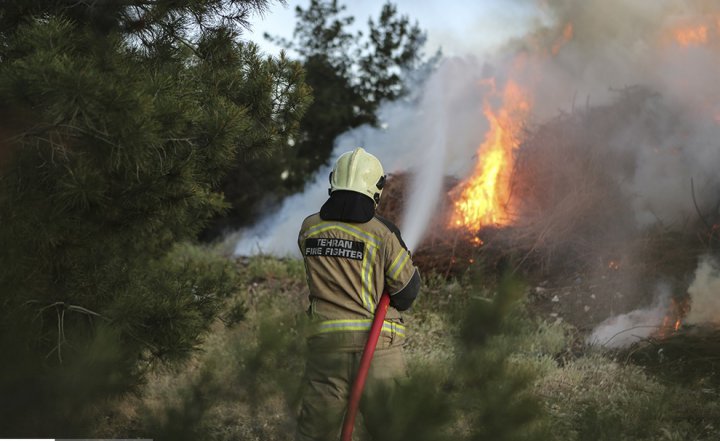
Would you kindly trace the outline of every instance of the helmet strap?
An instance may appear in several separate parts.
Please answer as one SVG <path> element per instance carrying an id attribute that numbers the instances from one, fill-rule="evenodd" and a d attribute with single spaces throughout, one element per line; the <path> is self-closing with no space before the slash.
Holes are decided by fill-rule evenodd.
<path id="1" fill-rule="evenodd" d="M 386 175 L 384 175 L 380 177 L 376 185 L 379 191 L 383 189 L 386 182 Z"/>

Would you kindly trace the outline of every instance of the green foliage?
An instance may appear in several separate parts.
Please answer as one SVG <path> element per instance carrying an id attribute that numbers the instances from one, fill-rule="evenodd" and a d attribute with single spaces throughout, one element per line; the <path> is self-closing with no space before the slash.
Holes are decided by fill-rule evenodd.
<path id="1" fill-rule="evenodd" d="M 175 248 L 162 259 L 151 263 L 139 281 L 136 295 L 127 295 L 115 301 L 108 311 L 114 325 L 125 331 L 131 339 L 142 343 L 146 358 L 151 362 L 156 360 L 168 362 L 185 360 L 201 342 L 203 333 L 210 325 L 226 301 L 237 289 L 237 277 L 234 267 L 226 259 L 196 247 L 182 245 Z"/>
<path id="2" fill-rule="evenodd" d="M 383 427 L 383 439 L 524 440 L 540 440 L 546 438 L 541 402 L 531 391 L 536 375 L 533 365 L 515 362 L 513 356 L 519 348 L 508 344 L 508 338 L 527 339 L 521 312 L 524 286 L 506 277 L 499 287 L 496 295 L 491 299 L 478 298 L 470 299 L 454 322 L 459 324 L 458 348 L 451 354 L 446 354 L 446 364 L 429 369 L 425 366 L 419 367 L 409 381 L 401 385 L 396 393 L 380 397 L 374 408 L 378 412 L 392 414 L 391 427 Z"/>
<path id="3" fill-rule="evenodd" d="M 422 50 L 426 41 L 426 35 L 419 27 L 417 22 L 412 25 L 408 16 L 398 16 L 397 6 L 387 1 L 383 6 L 377 21 L 370 19 L 368 23 L 369 33 L 369 41 L 364 46 L 359 63 L 361 73 L 359 77 L 361 91 L 375 109 L 384 100 L 394 100 L 408 93 L 408 82 L 406 76 L 414 80 L 420 80 L 419 75 L 428 74 L 424 71 L 430 68 L 439 58 L 438 52 L 429 60 L 425 60 Z"/>
<path id="4" fill-rule="evenodd" d="M 396 6 L 389 2 L 384 4 L 377 20 L 369 19 L 367 39 L 361 30 L 352 34 L 347 28 L 355 23 L 355 17 L 342 15 L 347 8 L 336 0 L 311 0 L 307 8 L 296 7 L 297 20 L 292 41 L 280 38 L 266 37 L 297 53 L 304 62 L 325 63 L 347 87 L 357 93 L 357 100 L 352 103 L 345 103 L 345 107 L 360 106 L 355 112 L 365 122 L 376 122 L 375 110 L 383 100 L 394 100 L 408 91 L 403 88 L 406 84 L 404 76 L 409 75 L 425 65 L 434 63 L 437 59 L 426 60 L 422 50 L 427 37 L 417 23 L 412 24 L 408 16 L 400 16 Z M 318 77 L 308 74 L 308 81 L 317 80 L 328 77 Z"/>
<path id="5" fill-rule="evenodd" d="M 355 18 L 344 14 L 346 7 L 335 0 L 311 0 L 306 8 L 296 7 L 296 24 L 292 40 L 265 36 L 299 56 L 305 71 L 306 82 L 312 88 L 314 100 L 301 121 L 299 134 L 293 141 L 293 146 L 281 159 L 273 173 L 262 181 L 280 195 L 299 190 L 318 168 L 329 160 L 337 136 L 353 128 L 366 124 L 377 124 L 377 109 L 382 102 L 395 100 L 407 94 L 409 80 L 419 80 L 422 72 L 426 75 L 438 59 L 439 55 L 427 60 L 422 51 L 426 37 L 417 23 L 412 24 L 407 16 L 400 15 L 392 3 L 384 4 L 377 20 L 369 20 L 366 38 L 361 30 L 354 34 L 348 28 L 355 23 Z"/>
<path id="6" fill-rule="evenodd" d="M 249 258 L 243 276 L 250 281 L 258 281 L 272 279 L 280 280 L 289 279 L 304 280 L 305 274 L 305 269 L 302 260 L 296 259 L 279 259 L 271 256 L 263 255 L 258 255 Z"/>
<path id="7" fill-rule="evenodd" d="M 3 353 L 17 353 L 2 364 L 1 396 L 17 396 L 16 384 L 34 383 L 17 405 L 0 416 L 2 435 L 78 435 L 97 402 L 140 386 L 151 366 L 185 360 L 200 343 L 224 302 L 237 286 L 234 265 L 206 250 L 181 244 L 194 239 L 210 218 L 227 207 L 216 186 L 237 161 L 249 168 L 253 158 L 277 148 L 293 133 L 309 97 L 298 62 L 261 57 L 256 46 L 238 40 L 248 14 L 266 5 L 262 0 L 192 0 L 147 2 L 127 0 L 97 7 L 97 2 L 9 1 L 0 5 L 0 242 L 4 248 L 0 256 L 0 332 Z M 3 399 L 2 409 L 13 407 Z M 99 375 L 84 375 L 86 368 Z"/>
<path id="8" fill-rule="evenodd" d="M 199 368 L 183 382 L 181 387 L 163 390 L 158 398 L 164 403 L 174 403 L 155 411 L 148 409 L 144 414 L 143 427 L 138 429 L 138 435 L 144 434 L 160 441 L 167 440 L 177 441 L 203 439 L 212 440 L 261 439 L 292 439 L 293 427 L 292 419 L 277 417 L 294 414 L 299 401 L 298 391 L 304 362 L 302 324 L 297 315 L 274 314 L 264 309 L 264 317 L 258 319 L 257 327 L 243 332 L 232 332 L 219 337 L 203 359 Z"/>
<path id="9" fill-rule="evenodd" d="M 206 439 L 211 440 L 254 439 L 292 439 L 299 398 L 298 394 L 304 361 L 304 315 L 297 304 L 297 294 L 261 289 L 262 284 L 274 284 L 277 279 L 284 280 L 285 285 L 303 281 L 292 272 L 268 277 L 280 268 L 288 268 L 287 262 L 265 257 L 246 262 L 241 269 L 245 283 L 256 288 L 256 295 L 268 296 L 268 302 L 257 299 L 250 303 L 247 322 L 216 334 L 208 341 L 195 369 L 163 386 L 151 394 L 153 400 L 168 405 L 144 410 L 143 427 L 136 427 L 134 434 L 162 440 Z M 464 338 L 455 342 L 461 350 L 445 354 L 444 359 L 430 364 L 413 364 L 412 375 L 390 390 L 378 391 L 369 407 L 374 414 L 365 416 L 368 421 L 384 421 L 378 440 L 451 440 L 500 439 L 515 440 L 548 439 L 543 431 L 543 412 L 532 392 L 533 364 L 518 361 L 518 355 L 530 354 L 534 357 L 554 348 L 542 335 L 558 331 L 538 331 L 522 317 L 522 286 L 508 281 L 491 301 L 474 299 L 461 319 L 463 328 L 483 327 L 483 339 Z M 476 323 L 476 313 L 485 315 L 500 314 L 504 319 L 485 325 Z M 510 344 L 509 339 L 526 342 L 519 348 Z M 362 440 L 362 428 L 356 431 Z"/>
<path id="10" fill-rule="evenodd" d="M 572 326 L 539 322 L 530 318 L 522 295 L 523 285 L 505 279 L 500 289 L 479 293 L 468 280 L 447 285 L 453 301 L 444 303 L 429 297 L 443 294 L 440 282 L 430 284 L 438 292 L 423 291 L 416 308 L 405 317 L 410 330 L 407 354 L 411 375 L 387 396 L 377 395 L 376 412 L 389 414 L 381 439 L 408 440 L 528 439 L 568 441 L 593 440 L 694 440 L 707 441 L 719 439 L 720 401 L 713 383 L 687 385 L 662 382 L 635 365 L 612 360 L 612 354 L 589 352 L 578 354 Z M 303 367 L 302 309 L 306 304 L 303 276 L 292 270 L 297 263 L 261 256 L 239 263 L 242 294 L 236 294 L 232 300 L 247 299 L 246 320 L 231 328 L 219 327 L 203 344 L 203 350 L 184 370 L 167 372 L 154 376 L 144 389 L 143 401 L 127 421 L 115 421 L 115 425 L 100 432 L 108 437 L 131 435 L 159 439 L 200 439 L 212 441 L 243 439 L 293 440 L 298 388 Z M 477 317 L 490 317 L 490 311 L 505 315 L 503 320 L 479 323 Z M 355 439 L 366 439 L 358 423 Z M 119 407 L 130 407 L 132 399 Z"/>
<path id="11" fill-rule="evenodd" d="M 215 175 L 225 198 L 230 204 L 221 216 L 215 216 L 210 225 L 202 234 L 205 239 L 214 238 L 226 228 L 244 223 L 257 217 L 263 207 L 262 202 L 271 199 L 281 180 L 281 174 L 285 166 L 283 158 L 290 154 L 288 142 L 298 127 L 300 115 L 304 113 L 310 101 L 310 89 L 304 82 L 305 74 L 299 63 L 290 60 L 282 53 L 278 59 L 271 58 L 261 59 L 257 46 L 248 43 L 249 52 L 238 58 L 210 52 L 217 63 L 208 66 L 205 72 L 207 82 L 220 85 L 221 90 L 236 89 L 231 98 L 233 108 L 240 108 L 250 116 L 251 125 L 242 138 L 235 141 L 240 147 L 239 155 L 228 172 Z M 217 44 L 209 44 L 211 49 Z"/>
<path id="12" fill-rule="evenodd" d="M 422 370 L 415 371 L 409 379 L 402 381 L 391 390 L 377 391 L 373 398 L 372 405 L 368 406 L 369 415 L 363 415 L 365 422 L 377 421 L 383 425 L 379 428 L 375 428 L 374 433 L 378 434 L 372 441 L 408 440 L 429 441 L 464 438 L 455 438 L 449 435 L 449 428 L 457 417 L 456 412 L 456 403 L 451 396 L 447 395 L 448 391 L 444 384 L 446 373 L 436 368 L 424 366 Z"/>
<path id="13" fill-rule="evenodd" d="M 136 362 L 122 344 L 121 338 L 113 328 L 102 323 L 97 324 L 92 336 L 83 340 L 75 339 L 67 341 L 68 346 L 72 344 L 73 356 L 65 356 L 63 364 L 49 370 L 46 365 L 58 351 L 47 356 L 39 355 L 35 347 L 29 345 L 26 336 L 30 333 L 29 324 L 17 319 L 4 317 L 8 322 L 0 337 L 0 346 L 6 355 L 0 369 L 0 433 L 4 437 L 26 436 L 55 437 L 73 437 L 91 432 L 97 422 L 97 415 L 89 403 L 102 403 L 107 396 L 123 393 L 138 386 Z"/>
<path id="14" fill-rule="evenodd" d="M 688 439 L 708 440 L 716 439 L 718 432 L 714 425 L 720 415 L 720 402 L 699 388 L 685 388 L 670 384 L 664 384 L 649 376 L 637 366 L 621 364 L 608 359 L 600 354 L 589 354 L 549 373 L 538 383 L 538 390 L 545 398 L 552 417 L 552 428 L 558 439 L 567 440 L 633 440 Z"/>
<path id="15" fill-rule="evenodd" d="M 699 326 L 695 328 L 691 326 L 683 326 L 683 332 L 669 333 L 657 339 L 647 339 L 629 347 L 622 351 L 618 355 L 643 368 L 664 381 L 696 388 L 720 388 L 720 379 L 717 374 L 720 370 L 720 361 L 717 356 L 720 332 L 709 326 Z"/>
<path id="16" fill-rule="evenodd" d="M 34 299 L 3 314 L 3 337 L 0 342 L 3 351 L 14 354 L 0 369 L 0 408 L 4 409 L 0 418 L 0 427 L 4 435 L 24 434 L 54 436 L 61 434 L 76 437 L 87 432 L 97 417 L 92 408 L 109 397 L 139 390 L 149 370 L 161 362 L 174 365 L 188 357 L 203 341 L 202 337 L 226 301 L 237 289 L 237 276 L 234 268 L 227 260 L 195 247 L 181 244 L 160 260 L 150 261 L 144 273 L 137 272 L 138 279 L 128 283 L 121 296 L 113 299 L 95 299 L 93 309 L 63 301 L 45 304 Z"/>
<path id="17" fill-rule="evenodd" d="M 540 401 L 532 394 L 532 386 L 535 376 L 533 368 L 513 361 L 511 357 L 520 348 L 508 344 L 507 338 L 526 334 L 522 313 L 522 303 L 525 286 L 506 275 L 502 280 L 492 301 L 478 299 L 471 301 L 465 311 L 460 331 L 460 342 L 463 349 L 459 351 L 456 373 L 450 384 L 458 391 L 458 400 L 467 422 L 467 439 L 521 440 L 544 439 L 548 435 L 543 432 L 541 423 L 543 414 Z"/>
<path id="18" fill-rule="evenodd" d="M 244 301 L 240 300 L 241 301 L 236 300 L 231 302 L 229 307 L 227 311 L 219 317 L 222 322 L 228 327 L 232 327 L 245 319 L 247 312 L 247 308 Z"/>

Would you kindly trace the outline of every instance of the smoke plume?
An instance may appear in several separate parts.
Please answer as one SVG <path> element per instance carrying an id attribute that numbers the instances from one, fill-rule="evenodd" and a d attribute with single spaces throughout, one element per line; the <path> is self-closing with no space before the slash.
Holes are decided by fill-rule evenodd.
<path id="1" fill-rule="evenodd" d="M 536 24 L 524 37 L 508 42 L 497 54 L 479 60 L 471 56 L 446 59 L 410 100 L 384 105 L 380 112 L 381 128 L 360 127 L 337 138 L 333 160 L 340 154 L 360 145 L 379 157 L 388 172 L 409 171 L 415 174 L 401 228 L 413 248 L 419 244 L 439 198 L 444 175 L 464 178 L 482 158 L 475 155 L 488 127 L 482 105 L 499 106 L 500 102 L 484 86 L 489 79 L 500 86 L 510 80 L 519 84 L 532 104 L 530 127 L 540 125 L 560 115 L 575 114 L 617 102 L 619 92 L 631 86 L 642 86 L 652 98 L 617 111 L 629 115 L 623 125 L 613 125 L 611 132 L 599 132 L 591 146 L 605 171 L 625 197 L 633 216 L 626 228 L 633 231 L 658 224 L 671 228 L 696 214 L 690 191 L 693 181 L 697 204 L 710 215 L 718 215 L 710 209 L 720 196 L 720 174 L 716 171 L 720 160 L 720 83 L 720 5 L 715 1 L 644 0 L 633 2 L 622 0 L 546 0 L 539 3 Z M 260 252 L 297 256 L 295 241 L 301 220 L 318 209 L 327 196 L 327 166 L 303 194 L 287 199 L 280 211 L 250 230 L 242 232 L 236 254 Z M 569 165 L 564 155 L 549 156 L 559 169 Z"/>
<path id="2" fill-rule="evenodd" d="M 662 325 L 670 304 L 671 294 L 670 286 L 660 282 L 655 289 L 655 300 L 650 307 L 639 309 L 612 317 L 599 324 L 588 339 L 588 343 L 611 348 L 625 347 L 658 332 Z"/>
<path id="3" fill-rule="evenodd" d="M 609 318 L 596 327 L 587 342 L 611 348 L 625 347 L 639 340 L 660 332 L 662 327 L 667 327 L 669 315 L 672 310 L 672 295 L 671 288 L 666 284 L 659 284 L 655 292 L 655 299 L 652 306 L 635 310 L 628 313 Z M 689 297 L 689 310 L 685 317 L 672 317 L 681 321 L 682 325 L 715 326 L 720 325 L 720 266 L 715 258 L 707 255 L 701 257 L 692 282 L 686 291 Z"/>
<path id="4" fill-rule="evenodd" d="M 701 258 L 700 263 L 695 273 L 695 277 L 688 290 L 690 297 L 690 310 L 684 321 L 688 324 L 694 324 L 701 325 L 705 324 L 720 325 L 720 267 L 718 261 L 708 256 Z"/>
<path id="5" fill-rule="evenodd" d="M 380 127 L 363 126 L 345 133 L 336 139 L 331 164 L 343 153 L 360 146 L 380 158 L 386 173 L 410 171 L 415 174 L 401 230 L 406 243 L 412 250 L 417 246 L 439 200 L 442 180 L 446 174 L 465 174 L 471 165 L 470 159 L 487 126 L 482 117 L 482 91 L 476 87 L 482 70 L 474 58 L 447 58 L 415 95 L 403 100 L 382 106 L 379 113 Z M 317 211 L 327 198 L 328 178 L 331 166 L 324 166 L 304 191 L 285 200 L 279 211 L 247 231 L 242 232 L 235 252 L 240 255 L 267 253 L 282 256 L 299 256 L 296 241 L 300 225 L 305 217 Z"/>

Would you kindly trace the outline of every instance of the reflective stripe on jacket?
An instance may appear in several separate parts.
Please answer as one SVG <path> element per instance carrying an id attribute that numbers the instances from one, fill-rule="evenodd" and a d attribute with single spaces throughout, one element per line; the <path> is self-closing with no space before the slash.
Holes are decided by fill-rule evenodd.
<path id="1" fill-rule="evenodd" d="M 312 328 L 310 335 L 320 334 L 322 333 L 344 331 L 369 331 L 372 323 L 372 319 L 341 319 L 339 320 L 328 320 L 316 322 Z M 405 326 L 399 323 L 391 322 L 386 320 L 383 324 L 383 332 L 392 333 L 401 337 L 405 337 Z"/>
<path id="2" fill-rule="evenodd" d="M 356 223 L 322 220 L 318 213 L 305 218 L 298 239 L 298 243 L 304 259 L 311 303 L 310 312 L 315 321 L 313 328 L 316 333 L 345 332 L 359 331 L 364 332 L 368 330 L 381 294 L 385 289 L 392 296 L 401 292 L 413 280 L 419 280 L 409 252 L 403 244 L 396 227 L 385 220 L 375 217 L 364 223 Z M 401 316 L 398 310 L 392 307 L 388 311 L 383 331 L 401 337 L 405 336 L 405 328 L 401 323 Z"/>

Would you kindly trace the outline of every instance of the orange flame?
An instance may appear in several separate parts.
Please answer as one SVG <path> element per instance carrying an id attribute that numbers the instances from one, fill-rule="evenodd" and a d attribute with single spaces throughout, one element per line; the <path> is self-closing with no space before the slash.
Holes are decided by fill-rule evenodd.
<path id="1" fill-rule="evenodd" d="M 663 319 L 661 326 L 657 333 L 658 338 L 665 338 L 679 331 L 682 325 L 682 319 L 686 316 L 690 309 L 690 305 L 689 298 L 678 299 L 673 298 L 668 312 Z"/>
<path id="2" fill-rule="evenodd" d="M 478 151 L 479 161 L 470 179 L 461 185 L 460 195 L 455 201 L 455 209 L 450 222 L 450 226 L 477 231 L 484 225 L 504 225 L 513 221 L 509 205 L 510 187 L 510 173 L 513 168 L 513 151 L 518 147 L 521 128 L 530 111 L 530 105 L 525 93 L 517 83 L 508 80 L 503 92 L 503 106 L 497 111 L 493 110 L 489 103 L 485 100 L 484 113 L 490 123 L 490 127 L 483 142 Z"/>
<path id="3" fill-rule="evenodd" d="M 673 33 L 676 41 L 681 45 L 686 47 L 688 46 L 703 45 L 708 43 L 708 27 L 705 25 L 698 25 L 700 26 L 678 28 L 674 30 Z"/>
<path id="4" fill-rule="evenodd" d="M 567 23 L 563 30 L 562 36 L 554 43 L 551 50 L 553 55 L 557 55 L 560 51 L 563 46 L 573 39 L 574 31 L 572 23 Z"/>

